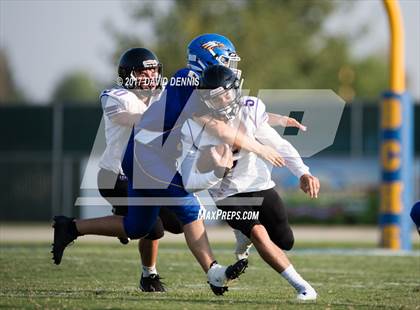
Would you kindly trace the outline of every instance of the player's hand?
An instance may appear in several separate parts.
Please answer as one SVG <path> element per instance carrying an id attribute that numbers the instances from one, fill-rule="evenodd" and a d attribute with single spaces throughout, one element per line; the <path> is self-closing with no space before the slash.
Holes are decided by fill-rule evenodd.
<path id="1" fill-rule="evenodd" d="M 270 146 L 261 144 L 257 153 L 258 156 L 269 162 L 273 165 L 277 167 L 281 167 L 285 166 L 285 161 L 275 149 Z"/>
<path id="2" fill-rule="evenodd" d="M 306 131 L 307 129 L 307 127 L 303 125 L 295 119 L 290 117 L 285 117 L 285 122 L 286 126 L 284 127 L 294 127 L 298 128 L 303 131 Z"/>
<path id="3" fill-rule="evenodd" d="M 318 194 L 320 189 L 320 184 L 319 179 L 309 174 L 305 174 L 301 176 L 300 181 L 300 188 L 312 198 L 318 198 Z"/>
<path id="4" fill-rule="evenodd" d="M 270 113 L 268 113 L 269 119 L 268 117 L 268 122 L 270 126 L 294 127 L 295 127 L 302 130 L 302 131 L 306 131 L 307 127 L 303 125 L 295 119 L 294 118 L 282 115 Z"/>
<path id="5" fill-rule="evenodd" d="M 219 145 L 211 147 L 210 150 L 211 157 L 213 161 L 215 167 L 232 169 L 233 165 L 233 154 L 229 145 L 225 144 L 219 144 Z"/>

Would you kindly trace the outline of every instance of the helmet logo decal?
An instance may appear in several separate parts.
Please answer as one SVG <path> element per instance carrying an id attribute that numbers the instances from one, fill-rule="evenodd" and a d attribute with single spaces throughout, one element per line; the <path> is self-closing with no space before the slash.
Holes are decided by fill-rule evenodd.
<path id="1" fill-rule="evenodd" d="M 210 96 L 213 96 L 218 95 L 224 92 L 226 90 L 221 86 L 215 89 L 210 90 Z"/>
<path id="2" fill-rule="evenodd" d="M 158 61 L 154 59 L 150 59 L 152 60 L 146 60 L 142 62 L 144 68 L 148 68 L 157 67 L 158 65 Z"/>
<path id="3" fill-rule="evenodd" d="M 225 45 L 219 42 L 215 41 L 210 41 L 203 44 L 202 45 L 203 48 L 207 50 L 211 53 L 214 54 L 214 49 L 219 47 L 224 49 Z"/>

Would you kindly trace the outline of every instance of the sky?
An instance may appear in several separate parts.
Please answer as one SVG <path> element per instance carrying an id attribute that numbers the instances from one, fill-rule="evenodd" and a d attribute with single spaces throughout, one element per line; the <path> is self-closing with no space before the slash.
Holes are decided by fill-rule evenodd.
<path id="1" fill-rule="evenodd" d="M 128 18 L 131 3 L 111 0 L 101 1 L 64 1 L 48 1 L 0 0 L 0 47 L 6 49 L 14 79 L 30 100 L 39 104 L 46 104 L 50 98 L 54 88 L 64 74 L 77 69 L 86 70 L 98 80 L 105 81 L 115 74 L 115 69 L 111 62 L 110 57 L 114 47 L 111 35 L 105 24 L 110 22 L 121 30 L 147 38 L 152 39 L 148 33 L 149 26 L 143 23 L 135 24 Z M 389 38 L 388 27 L 385 11 L 380 0 L 355 0 L 352 10 L 344 9 L 339 11 L 325 22 L 325 31 L 334 34 L 340 33 L 350 36 L 354 42 L 352 52 L 355 57 L 361 57 L 373 53 L 385 54 L 387 50 Z M 406 47 L 405 51 L 407 72 L 409 79 L 409 90 L 415 99 L 420 100 L 420 0 L 400 0 L 405 25 Z M 363 24 L 368 25 L 370 30 L 362 35 L 357 32 Z M 168 2 L 162 0 L 157 4 L 163 9 L 168 8 Z"/>

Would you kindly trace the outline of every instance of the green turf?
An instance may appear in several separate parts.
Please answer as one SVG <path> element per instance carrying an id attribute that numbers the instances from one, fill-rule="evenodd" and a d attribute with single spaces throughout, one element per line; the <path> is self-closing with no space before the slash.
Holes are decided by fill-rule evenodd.
<path id="1" fill-rule="evenodd" d="M 393 308 L 418 309 L 420 304 L 420 257 L 402 256 L 331 255 L 314 252 L 297 251 L 290 256 L 296 268 L 318 290 L 319 298 L 316 303 L 303 304 L 296 302 L 294 292 L 280 276 L 273 271 L 260 259 L 255 251 L 251 254 L 250 265 L 247 271 L 225 296 L 221 297 L 214 296 L 206 283 L 206 278 L 184 245 L 174 244 L 161 244 L 158 268 L 168 288 L 168 293 L 162 294 L 141 293 L 137 288 L 139 277 L 139 264 L 134 241 L 128 246 L 120 246 L 117 242 L 109 244 L 76 244 L 67 250 L 60 266 L 53 265 L 49 253 L 49 246 L 45 244 L 2 244 L 0 254 L 0 307 L 27 308 L 88 308 L 103 309 L 107 308 L 122 309 L 189 309 L 193 308 L 208 309 L 251 309 L 272 308 L 285 309 L 291 308 L 320 309 L 368 309 L 376 307 Z M 220 263 L 226 264 L 232 262 L 231 245 L 216 244 L 212 246 Z"/>

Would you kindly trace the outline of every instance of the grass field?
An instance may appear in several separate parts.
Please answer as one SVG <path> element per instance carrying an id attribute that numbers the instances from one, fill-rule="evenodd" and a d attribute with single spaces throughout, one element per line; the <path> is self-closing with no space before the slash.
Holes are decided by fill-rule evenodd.
<path id="1" fill-rule="evenodd" d="M 127 246 L 120 246 L 116 241 L 108 244 L 76 244 L 66 250 L 61 266 L 52 265 L 49 245 L 44 243 L 32 244 L 6 243 L 1 244 L 0 259 L 1 276 L 0 293 L 0 307 L 13 308 L 88 308 L 103 309 L 107 308 L 130 309 L 190 309 L 194 308 L 207 309 L 274 309 L 302 308 L 307 309 L 352 309 L 389 308 L 420 309 L 420 256 L 405 256 L 373 255 L 369 249 L 358 251 L 331 252 L 298 249 L 289 254 L 299 272 L 312 283 L 319 293 L 319 298 L 316 303 L 301 304 L 296 301 L 294 292 L 280 276 L 273 271 L 260 259 L 254 250 L 251 255 L 249 269 L 223 297 L 214 296 L 206 283 L 206 278 L 183 243 L 161 243 L 158 269 L 167 286 L 168 293 L 143 293 L 138 290 L 139 272 L 138 256 L 134 241 Z M 219 243 L 212 246 L 220 263 L 227 264 L 233 261 L 232 244 Z"/>

